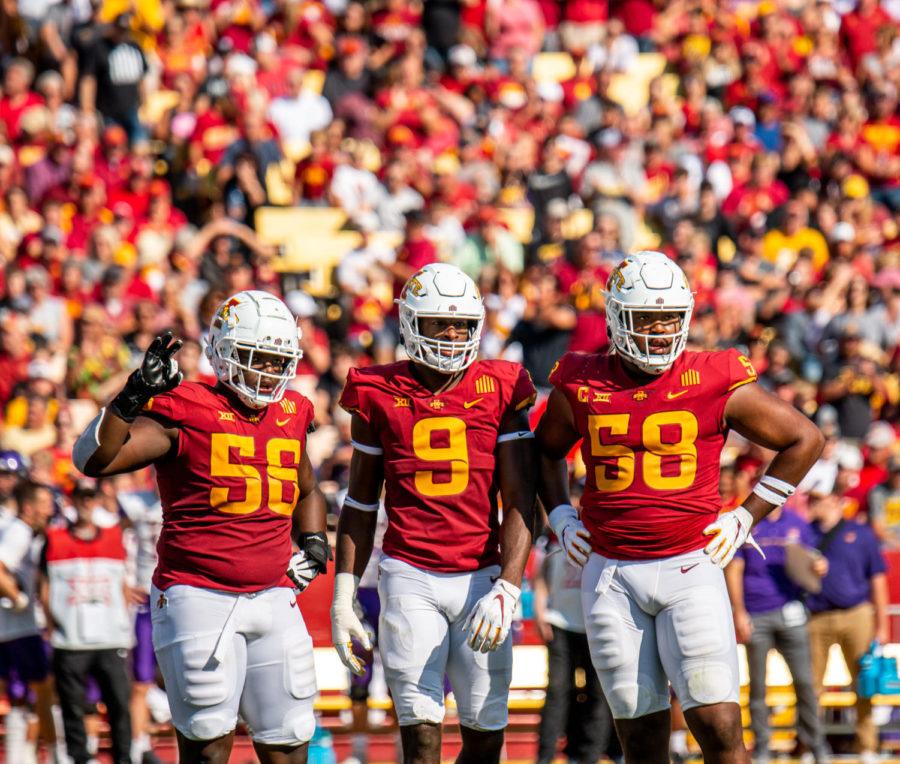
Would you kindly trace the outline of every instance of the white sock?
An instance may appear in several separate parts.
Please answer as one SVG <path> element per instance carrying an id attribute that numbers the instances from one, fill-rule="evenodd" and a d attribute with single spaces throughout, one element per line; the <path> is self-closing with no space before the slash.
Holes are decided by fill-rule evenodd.
<path id="1" fill-rule="evenodd" d="M 66 764 L 68 761 L 67 749 L 65 739 L 63 718 L 61 708 L 58 704 L 51 705 L 51 713 L 53 721 L 55 738 L 56 739 L 54 756 L 56 761 L 62 764 Z"/>
<path id="2" fill-rule="evenodd" d="M 7 714 L 5 724 L 6 730 L 5 741 L 6 761 L 11 762 L 24 761 L 26 754 L 28 723 L 28 710 L 20 706 L 12 706 Z"/>
<path id="3" fill-rule="evenodd" d="M 88 753 L 92 756 L 96 756 L 98 752 L 99 748 L 99 740 L 97 736 L 88 734 L 86 740 L 86 746 Z"/>
<path id="4" fill-rule="evenodd" d="M 687 734 L 685 730 L 676 730 L 671 733 L 669 746 L 670 752 L 681 755 L 684 755 L 688 753 L 687 744 Z"/>
<path id="5" fill-rule="evenodd" d="M 142 734 L 132 740 L 130 753 L 132 764 L 141 764 L 143 754 L 147 751 L 151 750 L 150 736 L 147 734 Z"/>

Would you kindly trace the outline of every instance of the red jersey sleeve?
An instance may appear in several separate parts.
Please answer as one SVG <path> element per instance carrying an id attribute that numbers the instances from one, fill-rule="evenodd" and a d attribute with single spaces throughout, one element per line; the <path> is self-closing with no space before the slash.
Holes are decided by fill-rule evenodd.
<path id="1" fill-rule="evenodd" d="M 370 413 L 367 411 L 364 378 L 359 369 L 352 368 L 349 372 L 347 380 L 343 391 L 339 400 L 339 405 L 349 413 L 358 415 L 368 424 L 370 421 Z"/>
<path id="2" fill-rule="evenodd" d="M 562 391 L 566 383 L 572 354 L 567 352 L 559 359 L 555 363 L 548 378 L 551 385 Z"/>
<path id="3" fill-rule="evenodd" d="M 580 371 L 584 368 L 585 354 L 577 352 L 566 352 L 555 364 L 549 376 L 549 380 L 552 385 L 568 397 L 573 383 L 578 377 Z"/>
<path id="4" fill-rule="evenodd" d="M 524 367 L 519 367 L 513 388 L 510 402 L 506 412 L 506 416 L 510 416 L 515 412 L 521 411 L 534 405 L 537 396 L 537 392 L 529 373 Z"/>
<path id="5" fill-rule="evenodd" d="M 725 351 L 711 355 L 710 362 L 716 369 L 720 392 L 716 399 L 718 403 L 717 418 L 719 422 L 724 422 L 724 410 L 733 391 L 743 385 L 756 382 L 758 378 L 757 372 L 749 358 L 736 349 L 732 348 Z"/>
<path id="6" fill-rule="evenodd" d="M 142 415 L 164 419 L 176 424 L 184 421 L 187 408 L 183 395 L 178 387 L 173 390 L 153 397 L 143 406 Z"/>

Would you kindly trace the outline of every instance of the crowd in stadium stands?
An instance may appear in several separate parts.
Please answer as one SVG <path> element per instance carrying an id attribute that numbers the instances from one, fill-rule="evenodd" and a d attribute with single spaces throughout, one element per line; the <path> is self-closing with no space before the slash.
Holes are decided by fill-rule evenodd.
<path id="1" fill-rule="evenodd" d="M 55 487 L 62 505 L 76 484 L 70 449 L 84 426 L 122 384 L 158 331 L 169 327 L 186 342 L 178 358 L 186 379 L 214 381 L 202 346 L 212 312 L 225 296 L 252 286 L 281 294 L 301 322 L 304 354 L 295 386 L 315 402 L 317 429 L 308 442 L 312 460 L 331 496 L 346 486 L 350 454 L 348 417 L 335 404 L 350 367 L 392 360 L 400 354 L 394 298 L 408 275 L 436 259 L 455 263 L 479 282 L 488 312 L 482 354 L 522 360 L 542 393 L 554 361 L 566 350 L 601 351 L 607 346 L 602 292 L 608 274 L 631 250 L 660 248 L 687 272 L 696 300 L 690 339 L 695 348 L 741 347 L 759 371 L 761 383 L 811 417 L 828 435 L 828 445 L 794 504 L 806 514 L 804 488 L 835 497 L 849 520 L 869 521 L 886 547 L 900 548 L 900 350 L 900 4 L 895 0 L 297 0 L 4 0 L 0 21 L 0 448 L 21 453 L 31 479 Z M 314 265 L 324 238 L 297 227 L 282 247 L 261 229 L 258 210 L 291 205 L 311 215 L 341 209 L 340 237 L 355 236 L 314 290 L 297 273 Z M 767 460 L 767 453 L 733 435 L 724 451 L 722 491 L 725 508 L 739 504 Z M 152 487 L 145 475 L 120 479 L 107 493 Z M 298 251 L 308 265 L 289 266 Z"/>

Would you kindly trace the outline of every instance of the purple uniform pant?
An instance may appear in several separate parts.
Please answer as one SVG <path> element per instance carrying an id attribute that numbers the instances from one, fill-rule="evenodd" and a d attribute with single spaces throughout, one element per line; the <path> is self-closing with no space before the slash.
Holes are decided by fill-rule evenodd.
<path id="1" fill-rule="evenodd" d="M 152 625 L 149 605 L 144 605 L 139 608 L 137 612 L 135 627 L 136 642 L 132 653 L 132 668 L 134 681 L 140 683 L 151 683 L 155 681 L 157 665 L 152 642 Z"/>
<path id="2" fill-rule="evenodd" d="M 28 684 L 34 682 L 40 682 L 48 676 L 49 664 L 44 642 L 40 635 L 35 634 L 0 643 L 0 678 L 6 683 L 8 696 L 12 702 L 21 702 L 29 699 Z"/>

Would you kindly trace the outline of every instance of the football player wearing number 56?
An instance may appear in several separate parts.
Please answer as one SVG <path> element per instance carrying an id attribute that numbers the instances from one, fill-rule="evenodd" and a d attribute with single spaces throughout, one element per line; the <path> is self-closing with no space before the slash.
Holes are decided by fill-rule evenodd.
<path id="1" fill-rule="evenodd" d="M 660 252 L 642 252 L 628 256 L 608 278 L 605 313 L 613 349 L 609 355 L 565 354 L 550 376 L 554 389 L 536 433 L 541 457 L 540 497 L 550 512 L 550 522 L 574 564 L 583 565 L 582 602 L 592 660 L 612 711 L 627 763 L 652 764 L 668 762 L 670 681 L 707 762 L 729 764 L 748 760 L 742 739 L 737 653 L 731 611 L 722 570 L 744 543 L 755 544 L 750 534 L 753 524 L 785 501 L 821 451 L 824 436 L 802 414 L 758 386 L 751 362 L 735 350 L 716 352 L 685 352 L 694 298 L 679 265 Z M 720 455 L 729 428 L 776 453 L 764 476 L 740 507 L 721 515 L 718 488 Z M 569 502 L 564 455 L 583 437 L 581 449 L 588 473 L 579 515 Z"/>
<path id="2" fill-rule="evenodd" d="M 88 475 L 109 475 L 155 465 L 163 510 L 163 525 L 158 544 L 159 559 L 150 596 L 153 645 L 165 682 L 177 735 L 181 763 L 228 761 L 239 712 L 249 726 L 256 751 L 263 764 L 300 764 L 307 761 L 307 744 L 314 731 L 313 701 L 316 690 L 312 642 L 298 609 L 294 589 L 303 590 L 325 566 L 330 554 L 325 535 L 325 501 L 318 487 L 305 449 L 307 428 L 314 414 L 310 402 L 287 388 L 301 356 L 298 325 L 284 303 L 266 292 L 244 291 L 223 302 L 212 319 L 207 350 L 218 380 L 215 386 L 182 381 L 174 356 L 182 344 L 168 333 L 155 339 L 126 385 L 77 440 L 73 456 L 76 465 Z M 292 533 L 300 551 L 292 555 Z"/>
<path id="3" fill-rule="evenodd" d="M 357 674 L 363 669 L 351 650 L 351 637 L 365 644 L 369 641 L 354 611 L 355 590 L 371 553 L 382 484 L 388 520 L 379 572 L 380 617 L 379 648 L 401 729 L 404 763 L 439 764 L 441 757 L 441 725 L 444 715 L 444 675 L 449 676 L 457 704 L 463 744 L 458 763 L 497 764 L 502 749 L 512 666 L 512 646 L 508 636 L 532 539 L 537 462 L 526 410 L 535 401 L 535 389 L 525 369 L 507 361 L 476 361 L 484 316 L 483 302 L 473 281 L 455 266 L 431 263 L 411 276 L 398 299 L 402 340 L 411 360 L 351 371 L 340 404 L 352 414 L 353 453 L 349 486 L 338 529 L 336 577 L 332 614 L 332 639 L 343 662 Z M 502 497 L 502 522 L 498 514 L 497 489 Z"/>

